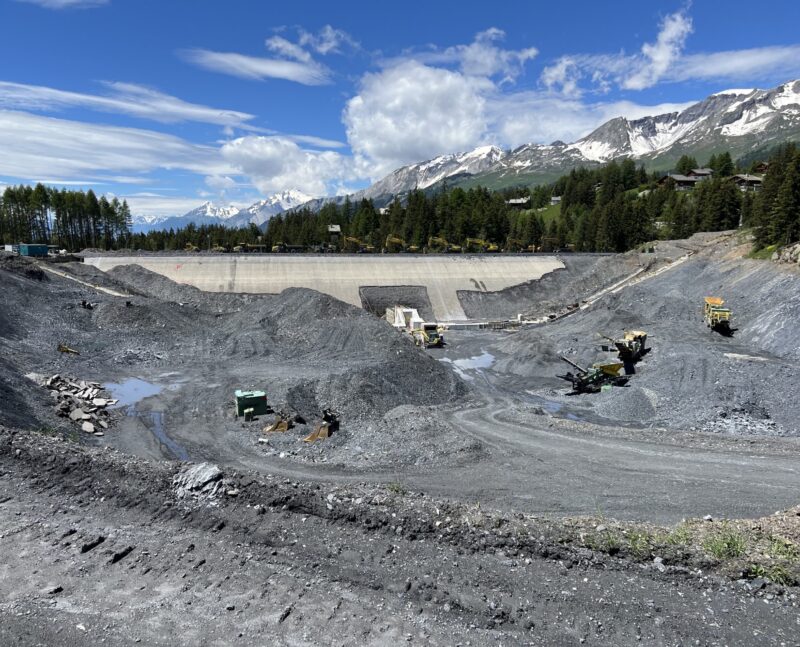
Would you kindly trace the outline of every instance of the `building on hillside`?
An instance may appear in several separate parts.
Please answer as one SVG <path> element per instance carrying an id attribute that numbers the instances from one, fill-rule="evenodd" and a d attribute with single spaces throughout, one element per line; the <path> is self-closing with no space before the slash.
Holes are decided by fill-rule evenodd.
<path id="1" fill-rule="evenodd" d="M 763 180 L 761 177 L 755 175 L 745 174 L 738 174 L 731 177 L 730 181 L 734 182 L 739 189 L 744 192 L 751 191 L 756 192 L 760 190 Z"/>
<path id="2" fill-rule="evenodd" d="M 530 197 L 525 197 L 513 198 L 506 200 L 506 204 L 511 207 L 521 209 L 525 208 L 529 205 L 530 201 Z"/>
<path id="3" fill-rule="evenodd" d="M 670 174 L 663 177 L 658 181 L 661 186 L 666 185 L 670 182 L 673 182 L 677 191 L 685 191 L 693 189 L 697 182 L 702 181 L 701 177 L 694 176 L 690 176 L 679 174 Z"/>
<path id="4" fill-rule="evenodd" d="M 330 244 L 336 245 L 341 235 L 341 225 L 337 224 L 329 224 L 327 228 L 329 239 Z"/>
<path id="5" fill-rule="evenodd" d="M 561 201 L 562 197 L 560 196 L 551 196 L 550 203 L 550 205 L 557 205 L 561 204 Z"/>
<path id="6" fill-rule="evenodd" d="M 761 175 L 765 174 L 769 168 L 769 162 L 760 162 L 752 168 L 752 172 Z"/>
<path id="7" fill-rule="evenodd" d="M 701 179 L 708 179 L 712 177 L 714 172 L 712 168 L 700 168 L 696 169 L 692 169 L 687 175 L 690 177 L 695 177 Z"/>

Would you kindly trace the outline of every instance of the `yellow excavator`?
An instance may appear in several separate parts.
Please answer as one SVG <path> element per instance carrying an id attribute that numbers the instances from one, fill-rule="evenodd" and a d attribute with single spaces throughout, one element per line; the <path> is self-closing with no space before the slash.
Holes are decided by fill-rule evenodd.
<path id="1" fill-rule="evenodd" d="M 366 243 L 355 237 L 349 236 L 344 236 L 344 247 L 345 251 L 357 253 L 375 253 L 376 251 L 375 247 Z"/>
<path id="2" fill-rule="evenodd" d="M 509 252 L 519 252 L 528 251 L 528 249 L 521 240 L 514 238 L 509 237 L 506 242 L 505 249 L 502 251 Z"/>
<path id="3" fill-rule="evenodd" d="M 500 251 L 499 247 L 495 244 L 482 239 L 472 238 L 467 238 L 464 247 L 464 251 L 470 253 L 496 253 Z"/>
<path id="4" fill-rule="evenodd" d="M 394 253 L 405 252 L 407 248 L 405 240 L 393 234 L 389 234 L 385 240 L 384 251 L 388 253 Z"/>
<path id="5" fill-rule="evenodd" d="M 187 242 L 185 246 L 184 251 L 189 252 L 198 252 L 199 248 L 191 242 Z"/>
<path id="6" fill-rule="evenodd" d="M 442 237 L 430 237 L 428 241 L 427 251 L 431 253 L 459 253 L 463 250 L 460 246 L 451 244 Z"/>

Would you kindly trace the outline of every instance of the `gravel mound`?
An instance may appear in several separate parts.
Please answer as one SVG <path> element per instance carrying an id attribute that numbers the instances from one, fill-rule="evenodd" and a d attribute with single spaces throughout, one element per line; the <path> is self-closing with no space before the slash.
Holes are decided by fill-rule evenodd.
<path id="1" fill-rule="evenodd" d="M 32 259 L 3 251 L 0 254 L 0 270 L 4 270 L 21 276 L 39 281 L 47 280 L 46 274 Z"/>

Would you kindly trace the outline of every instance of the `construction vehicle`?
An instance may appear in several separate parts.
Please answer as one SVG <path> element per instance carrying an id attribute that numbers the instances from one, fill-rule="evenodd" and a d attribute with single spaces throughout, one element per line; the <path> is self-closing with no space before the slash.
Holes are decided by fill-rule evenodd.
<path id="1" fill-rule="evenodd" d="M 506 245 L 503 251 L 506 252 L 512 252 L 510 253 L 529 251 L 528 249 L 521 240 L 509 237 L 506 242 Z"/>
<path id="2" fill-rule="evenodd" d="M 288 248 L 286 244 L 282 242 L 276 242 L 276 244 L 271 247 L 271 253 L 284 253 L 288 252 Z"/>
<path id="3" fill-rule="evenodd" d="M 635 330 L 624 331 L 623 338 L 616 339 L 601 334 L 600 336 L 612 343 L 614 347 L 603 347 L 603 350 L 609 350 L 616 349 L 619 357 L 624 363 L 633 363 L 639 360 L 647 351 L 646 345 L 647 337 L 647 333 L 643 331 Z"/>
<path id="4" fill-rule="evenodd" d="M 731 324 L 732 314 L 731 310 L 724 306 L 724 299 L 717 297 L 705 297 L 704 302 L 704 321 L 709 328 L 724 335 L 728 335 L 732 334 Z"/>
<path id="5" fill-rule="evenodd" d="M 424 323 L 419 327 L 410 331 L 416 345 L 426 349 L 431 348 L 442 348 L 445 344 L 444 337 L 436 323 Z"/>
<path id="6" fill-rule="evenodd" d="M 189 252 L 198 252 L 199 248 L 191 242 L 187 242 L 185 246 L 184 251 Z"/>
<path id="7" fill-rule="evenodd" d="M 366 243 L 355 237 L 349 236 L 344 236 L 344 247 L 345 251 L 359 253 L 375 253 L 376 249 L 375 247 Z"/>
<path id="8" fill-rule="evenodd" d="M 384 248 L 384 252 L 391 253 L 397 253 L 406 251 L 406 244 L 405 240 L 393 234 L 389 234 L 386 238 Z"/>
<path id="9" fill-rule="evenodd" d="M 598 393 L 607 386 L 624 386 L 629 380 L 629 375 L 620 375 L 620 371 L 623 367 L 623 362 L 597 362 L 587 369 L 580 366 L 576 363 L 563 356 L 558 357 L 575 368 L 577 373 L 568 372 L 563 375 L 556 376 L 570 382 L 573 388 L 571 394 Z"/>
<path id="10" fill-rule="evenodd" d="M 329 407 L 322 411 L 322 421 L 315 427 L 314 431 L 304 438 L 302 442 L 310 443 L 329 438 L 329 436 L 339 430 L 339 414 L 333 411 Z"/>
<path id="11" fill-rule="evenodd" d="M 62 343 L 59 343 L 57 349 L 59 352 L 69 354 L 80 355 L 79 351 L 76 350 L 69 347 Z"/>
<path id="12" fill-rule="evenodd" d="M 496 253 L 500 251 L 499 247 L 495 244 L 482 239 L 472 238 L 467 238 L 463 247 L 463 251 L 466 253 Z"/>
<path id="13" fill-rule="evenodd" d="M 445 239 L 441 237 L 430 237 L 428 241 L 427 251 L 431 253 L 459 253 L 463 250 L 460 246 L 451 244 Z"/>
<path id="14" fill-rule="evenodd" d="M 227 253 L 228 251 L 229 250 L 225 247 L 220 245 L 215 245 L 211 248 L 210 252 L 220 253 Z"/>

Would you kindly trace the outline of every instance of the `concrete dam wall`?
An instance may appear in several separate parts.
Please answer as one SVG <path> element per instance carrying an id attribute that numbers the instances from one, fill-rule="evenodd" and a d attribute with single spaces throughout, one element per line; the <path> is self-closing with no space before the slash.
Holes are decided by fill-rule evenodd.
<path id="1" fill-rule="evenodd" d="M 467 319 L 458 297 L 458 291 L 494 292 L 539 278 L 554 270 L 564 268 L 564 264 L 554 256 L 517 255 L 268 255 L 107 256 L 87 257 L 85 262 L 105 271 L 120 265 L 136 264 L 180 283 L 194 286 L 202 290 L 214 292 L 278 293 L 289 287 L 306 287 L 322 292 L 354 305 L 362 306 L 359 289 L 363 287 L 420 286 L 426 289 L 435 317 L 440 321 L 454 321 Z"/>

